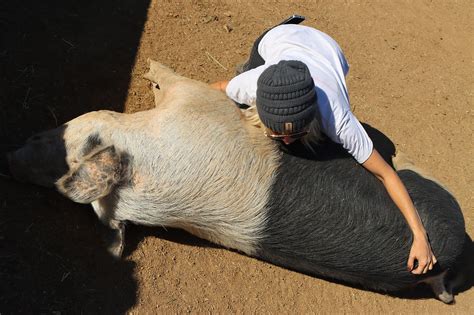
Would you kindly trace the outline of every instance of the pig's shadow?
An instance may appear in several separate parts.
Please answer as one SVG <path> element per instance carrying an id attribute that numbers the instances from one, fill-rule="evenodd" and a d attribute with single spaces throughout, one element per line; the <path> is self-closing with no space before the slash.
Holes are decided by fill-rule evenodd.
<path id="1" fill-rule="evenodd" d="M 181 229 L 170 228 L 150 227 L 138 226 L 129 224 L 126 229 L 124 255 L 125 257 L 129 255 L 134 251 L 135 251 L 142 240 L 147 237 L 154 237 L 172 242 L 189 246 L 192 246 L 208 248 L 223 248 L 220 246 L 195 236 Z"/>
<path id="2" fill-rule="evenodd" d="M 146 237 L 155 237 L 172 242 L 184 245 L 211 248 L 220 248 L 224 250 L 229 250 L 205 240 L 194 236 L 180 229 L 174 229 L 156 228 L 137 226 L 128 226 L 127 238 L 124 255 L 125 257 L 131 254 L 137 248 L 139 243 Z M 452 291 L 454 295 L 464 292 L 470 289 L 474 286 L 474 243 L 466 233 L 466 241 L 463 252 L 456 266 L 455 273 L 448 274 L 448 281 L 453 283 Z M 376 291 L 368 290 L 378 294 L 383 294 L 404 299 L 411 299 L 415 300 L 424 299 L 434 299 L 433 291 L 426 284 L 421 284 L 412 288 L 388 293 L 384 293 Z M 325 277 L 318 276 L 316 277 L 327 281 L 358 289 L 368 291 L 364 287 Z M 240 252 L 230 249 L 230 251 L 242 254 Z M 312 277 L 315 275 L 307 274 Z"/>

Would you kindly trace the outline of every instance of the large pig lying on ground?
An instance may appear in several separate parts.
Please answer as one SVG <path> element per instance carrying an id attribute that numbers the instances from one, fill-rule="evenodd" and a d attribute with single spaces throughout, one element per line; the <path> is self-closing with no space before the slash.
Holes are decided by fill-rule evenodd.
<path id="1" fill-rule="evenodd" d="M 416 276 L 407 271 L 406 266 L 412 235 L 400 212 L 392 202 L 381 183 L 349 157 L 340 156 L 329 159 L 322 153 L 311 158 L 282 151 L 275 142 L 265 137 L 262 131 L 248 122 L 223 93 L 209 89 L 207 85 L 179 76 L 159 63 L 151 62 L 151 68 L 146 77 L 153 82 L 156 108 L 149 111 L 127 114 L 105 111 L 92 112 L 79 117 L 54 130 L 44 132 L 29 139 L 25 146 L 9 155 L 10 170 L 15 178 L 46 186 L 52 186 L 77 203 L 91 203 L 100 220 L 117 231 L 116 242 L 111 250 L 118 257 L 123 251 L 125 222 L 153 226 L 177 227 L 210 241 L 284 267 L 381 291 L 399 290 L 423 281 L 429 283 L 438 297 L 445 302 L 451 302 L 454 298 L 445 288 L 444 275 L 453 265 L 462 250 L 465 237 L 464 221 L 456 200 L 443 187 L 412 170 L 398 168 L 398 173 L 408 190 L 425 226 L 438 262 L 437 267 L 426 276 Z"/>

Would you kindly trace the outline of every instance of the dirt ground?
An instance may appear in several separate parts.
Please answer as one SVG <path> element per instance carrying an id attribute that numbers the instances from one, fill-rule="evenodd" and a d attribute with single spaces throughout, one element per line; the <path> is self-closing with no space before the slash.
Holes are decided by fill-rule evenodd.
<path id="1" fill-rule="evenodd" d="M 338 41 L 351 65 L 348 84 L 353 110 L 357 117 L 382 132 L 420 167 L 430 171 L 452 191 L 463 209 L 468 235 L 474 236 L 474 137 L 474 1 L 351 1 L 308 0 L 296 1 L 202 1 L 168 0 L 40 1 L 0 2 L 0 156 L 38 131 L 55 127 L 86 111 L 105 109 L 130 112 L 148 109 L 154 105 L 147 82 L 142 79 L 148 58 L 156 59 L 189 77 L 207 82 L 231 78 L 236 64 L 245 59 L 253 41 L 261 32 L 291 14 L 298 13 L 307 17 L 305 24 L 323 30 Z M 392 295 L 369 292 L 286 270 L 213 245 L 180 231 L 132 226 L 128 230 L 125 258 L 117 263 L 107 255 L 100 241 L 102 229 L 89 206 L 74 204 L 53 191 L 13 182 L 2 175 L 0 167 L 0 314 L 23 313 L 59 314 L 252 313 L 311 313 L 474 314 L 473 244 L 469 244 L 465 263 L 470 271 L 466 285 L 458 290 L 455 305 L 443 305 L 422 288 Z"/>

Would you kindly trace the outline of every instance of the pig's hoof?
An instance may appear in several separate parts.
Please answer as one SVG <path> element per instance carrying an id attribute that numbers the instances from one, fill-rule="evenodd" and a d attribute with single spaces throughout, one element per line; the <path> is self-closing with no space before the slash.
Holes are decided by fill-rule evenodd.
<path id="1" fill-rule="evenodd" d="M 123 251 L 123 244 L 119 243 L 121 244 L 111 244 L 107 249 L 110 254 L 116 259 L 120 259 L 122 257 Z"/>
<path id="2" fill-rule="evenodd" d="M 423 282 L 427 283 L 431 288 L 436 297 L 441 301 L 447 304 L 453 304 L 454 302 L 454 298 L 452 293 L 446 287 L 445 282 L 445 278 L 447 273 L 448 272 L 444 271 L 443 272 L 435 276 L 427 278 Z"/>
<path id="3" fill-rule="evenodd" d="M 107 250 L 114 258 L 119 259 L 121 258 L 123 253 L 125 242 L 125 225 L 123 222 L 115 221 L 111 221 L 109 225 L 112 228 L 106 232 L 105 239 Z"/>
<path id="4" fill-rule="evenodd" d="M 447 304 L 454 304 L 454 298 L 452 294 L 446 291 L 443 292 L 437 296 L 439 300 Z"/>

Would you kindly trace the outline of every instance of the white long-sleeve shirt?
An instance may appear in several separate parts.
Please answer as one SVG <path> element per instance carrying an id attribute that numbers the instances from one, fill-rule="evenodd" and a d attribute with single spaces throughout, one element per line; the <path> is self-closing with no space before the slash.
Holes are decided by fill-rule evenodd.
<path id="1" fill-rule="evenodd" d="M 258 78 L 263 71 L 270 66 L 282 60 L 297 60 L 306 64 L 312 76 L 316 89 L 320 123 L 323 132 L 333 141 L 340 144 L 360 163 L 364 163 L 369 157 L 373 149 L 373 144 L 370 138 L 350 109 L 350 104 L 345 80 L 349 67 L 340 47 L 331 37 L 320 31 L 310 27 L 299 25 L 280 25 L 267 32 L 258 45 L 258 52 L 265 61 L 265 64 L 245 72 L 233 78 L 227 85 L 226 92 L 229 97 L 238 103 L 250 105 L 255 105 Z"/>

